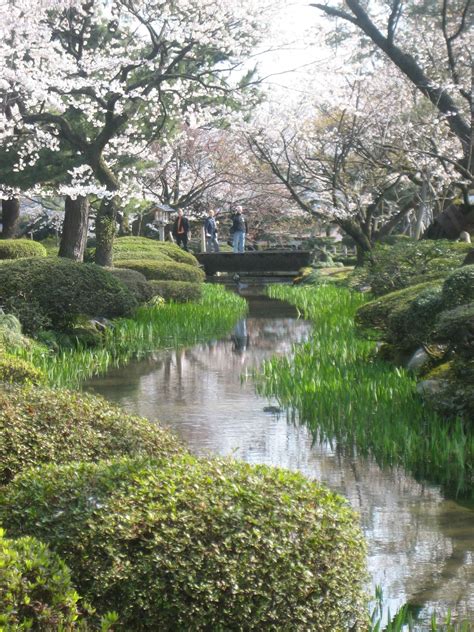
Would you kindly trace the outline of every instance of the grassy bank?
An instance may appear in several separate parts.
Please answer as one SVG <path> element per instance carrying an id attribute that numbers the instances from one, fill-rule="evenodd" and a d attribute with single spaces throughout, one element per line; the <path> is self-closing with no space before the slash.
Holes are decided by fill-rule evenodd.
<path id="1" fill-rule="evenodd" d="M 112 326 L 104 332 L 102 344 L 95 348 L 68 350 L 57 353 L 38 347 L 28 349 L 18 350 L 17 354 L 45 372 L 51 385 L 72 388 L 78 387 L 82 381 L 95 375 L 106 372 L 109 367 L 122 365 L 132 358 L 143 355 L 159 348 L 164 348 L 184 346 L 219 337 L 230 331 L 238 318 L 244 314 L 247 308 L 246 300 L 215 285 L 204 285 L 202 301 L 195 303 L 177 304 L 173 303 L 142 307 L 137 310 L 133 318 L 115 320 Z"/>
<path id="2" fill-rule="evenodd" d="M 286 300 L 296 305 L 303 315 L 313 321 L 314 327 L 311 339 L 305 344 L 296 347 L 292 359 L 276 358 L 264 364 L 258 379 L 258 389 L 263 394 L 276 397 L 298 420 L 308 425 L 321 440 L 334 438 L 341 446 L 375 458 L 380 465 L 402 465 L 416 476 L 442 484 L 458 495 L 473 496 L 474 435 L 466 429 L 460 420 L 447 421 L 423 404 L 416 393 L 416 382 L 406 371 L 394 368 L 382 362 L 374 360 L 374 343 L 357 336 L 354 325 L 354 311 L 367 299 L 362 295 L 328 285 L 324 286 L 294 288 L 277 286 L 270 289 L 271 296 Z"/>

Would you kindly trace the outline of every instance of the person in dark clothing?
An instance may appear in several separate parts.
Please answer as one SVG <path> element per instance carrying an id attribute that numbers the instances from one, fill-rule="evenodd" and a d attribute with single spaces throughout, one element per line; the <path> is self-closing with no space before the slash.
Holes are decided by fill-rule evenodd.
<path id="1" fill-rule="evenodd" d="M 208 215 L 204 222 L 205 235 L 206 239 L 206 252 L 219 252 L 219 246 L 217 236 L 217 226 L 216 221 L 214 216 L 215 214 L 214 210 L 209 210 Z"/>
<path id="2" fill-rule="evenodd" d="M 189 221 L 183 214 L 182 209 L 178 209 L 178 216 L 175 221 L 173 225 L 172 232 L 174 238 L 178 246 L 182 247 L 186 251 L 188 251 L 189 222 Z"/>
<path id="3" fill-rule="evenodd" d="M 247 231 L 247 223 L 242 213 L 242 206 L 237 206 L 234 214 L 232 223 L 231 232 L 233 243 L 233 253 L 245 253 L 245 239 Z"/>

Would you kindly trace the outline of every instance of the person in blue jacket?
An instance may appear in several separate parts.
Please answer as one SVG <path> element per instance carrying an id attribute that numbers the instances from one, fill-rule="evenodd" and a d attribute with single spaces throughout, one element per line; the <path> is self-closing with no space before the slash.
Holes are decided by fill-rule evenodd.
<path id="1" fill-rule="evenodd" d="M 233 246 L 233 253 L 245 253 L 245 239 L 247 231 L 247 223 L 245 218 L 242 212 L 243 210 L 241 206 L 237 206 L 234 214 L 232 224 L 231 231 Z"/>
<path id="2" fill-rule="evenodd" d="M 206 241 L 206 252 L 219 252 L 219 248 L 217 226 L 215 218 L 215 213 L 212 209 L 208 211 L 208 216 L 205 220 L 204 225 Z"/>

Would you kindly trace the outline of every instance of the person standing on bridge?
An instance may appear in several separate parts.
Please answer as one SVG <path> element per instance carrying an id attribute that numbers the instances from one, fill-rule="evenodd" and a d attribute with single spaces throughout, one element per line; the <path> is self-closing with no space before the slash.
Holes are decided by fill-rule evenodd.
<path id="1" fill-rule="evenodd" d="M 217 235 L 217 226 L 216 221 L 214 217 L 215 213 L 212 209 L 208 211 L 208 216 L 205 220 L 204 225 L 206 241 L 206 252 L 219 252 L 219 247 Z"/>
<path id="2" fill-rule="evenodd" d="M 172 233 L 177 245 L 182 247 L 186 251 L 188 251 L 189 221 L 183 214 L 183 210 L 178 208 L 178 216 L 173 224 Z"/>
<path id="3" fill-rule="evenodd" d="M 231 232 L 233 243 L 233 253 L 245 253 L 245 239 L 248 227 L 246 220 L 242 212 L 243 211 L 242 206 L 237 206 L 234 213 L 233 220 L 231 228 Z"/>

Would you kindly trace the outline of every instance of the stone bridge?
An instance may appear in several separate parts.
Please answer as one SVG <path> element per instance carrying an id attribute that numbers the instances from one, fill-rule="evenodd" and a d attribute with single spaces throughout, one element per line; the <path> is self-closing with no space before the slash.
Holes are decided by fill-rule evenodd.
<path id="1" fill-rule="evenodd" d="M 195 255 L 200 263 L 204 268 L 206 275 L 211 276 L 217 272 L 224 272 L 238 274 L 244 273 L 250 275 L 277 274 L 296 275 L 300 268 L 309 265 L 311 258 L 311 252 L 304 250 L 274 250 L 272 251 L 250 251 L 243 253 L 220 252 L 216 253 L 202 253 Z"/>

